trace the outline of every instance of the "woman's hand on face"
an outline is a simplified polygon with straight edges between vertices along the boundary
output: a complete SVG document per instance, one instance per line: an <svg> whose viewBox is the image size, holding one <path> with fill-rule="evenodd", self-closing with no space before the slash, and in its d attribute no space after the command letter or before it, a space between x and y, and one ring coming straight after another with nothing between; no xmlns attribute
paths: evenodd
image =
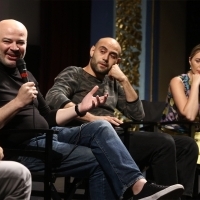
<svg viewBox="0 0 200 200"><path fill-rule="evenodd" d="M200 74L192 74L192 84L198 84L199 87L200 84Z"/></svg>

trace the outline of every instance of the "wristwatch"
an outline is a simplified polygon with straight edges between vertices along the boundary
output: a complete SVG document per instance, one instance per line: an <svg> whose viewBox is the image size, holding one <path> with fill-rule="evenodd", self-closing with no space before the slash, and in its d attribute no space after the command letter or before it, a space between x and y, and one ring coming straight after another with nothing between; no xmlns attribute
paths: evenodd
<svg viewBox="0 0 200 200"><path fill-rule="evenodd" d="M80 113L79 109L78 108L78 104L76 104L75 107L75 112L76 112L78 116L82 117L86 115L86 111L85 113Z"/></svg>

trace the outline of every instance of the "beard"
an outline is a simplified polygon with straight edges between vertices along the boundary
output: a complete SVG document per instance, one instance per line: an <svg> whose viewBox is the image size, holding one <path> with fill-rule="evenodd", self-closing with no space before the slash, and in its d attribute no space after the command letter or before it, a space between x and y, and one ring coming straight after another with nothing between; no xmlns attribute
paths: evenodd
<svg viewBox="0 0 200 200"><path fill-rule="evenodd" d="M97 74L102 75L107 75L109 72L111 68L102 69L98 67L96 60L92 57L90 61L90 65L95 74L99 75Z"/></svg>

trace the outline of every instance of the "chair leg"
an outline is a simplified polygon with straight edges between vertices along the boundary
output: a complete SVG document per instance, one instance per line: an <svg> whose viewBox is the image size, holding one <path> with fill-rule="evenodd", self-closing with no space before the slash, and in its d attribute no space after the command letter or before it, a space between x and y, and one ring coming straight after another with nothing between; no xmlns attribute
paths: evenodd
<svg viewBox="0 0 200 200"><path fill-rule="evenodd" d="M90 199L89 188L89 180L87 180L89 179L85 180L85 188L84 199L90 200L88 199Z"/></svg>
<svg viewBox="0 0 200 200"><path fill-rule="evenodd" d="M61 200L61 198L56 189L54 185L55 184L51 184L51 195L53 200Z"/></svg>
<svg viewBox="0 0 200 200"><path fill-rule="evenodd" d="M71 177L65 177L65 188L64 190L65 196L64 200L72 200L74 196L76 191L82 183L83 181L82 179L74 178L74 179L71 183L70 178Z"/></svg>
<svg viewBox="0 0 200 200"><path fill-rule="evenodd" d="M52 171L51 173L52 167L51 169L52 163L51 157L52 145L52 134L46 134L46 139L45 150L46 154L45 159L45 164L44 181L44 200L50 200L51 198L51 189L52 175Z"/></svg>
<svg viewBox="0 0 200 200"><path fill-rule="evenodd" d="M200 182L200 167L198 164L197 166L195 176L194 184L193 193L193 198L195 199L199 199L200 194L199 190Z"/></svg>

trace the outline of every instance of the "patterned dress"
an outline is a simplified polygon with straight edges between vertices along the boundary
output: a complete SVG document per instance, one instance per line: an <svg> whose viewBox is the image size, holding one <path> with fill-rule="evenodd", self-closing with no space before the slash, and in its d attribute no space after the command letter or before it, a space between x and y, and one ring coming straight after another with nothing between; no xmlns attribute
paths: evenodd
<svg viewBox="0 0 200 200"><path fill-rule="evenodd" d="M175 104L174 101L171 91L168 88L168 92L166 100L166 106L163 112L162 119L161 117L161 122L174 121L180 121L187 120L186 118L179 113L178 109ZM171 125L166 125L162 127L163 131L164 129L166 133L168 130L175 133L180 134L187 134L189 130L188 129L187 125L180 125L175 124ZM189 74L182 74L179 76L182 81L184 85L184 91L187 98L189 97L191 86L191 81L188 75ZM195 121L199 121L199 117L198 116L195 120Z"/></svg>

